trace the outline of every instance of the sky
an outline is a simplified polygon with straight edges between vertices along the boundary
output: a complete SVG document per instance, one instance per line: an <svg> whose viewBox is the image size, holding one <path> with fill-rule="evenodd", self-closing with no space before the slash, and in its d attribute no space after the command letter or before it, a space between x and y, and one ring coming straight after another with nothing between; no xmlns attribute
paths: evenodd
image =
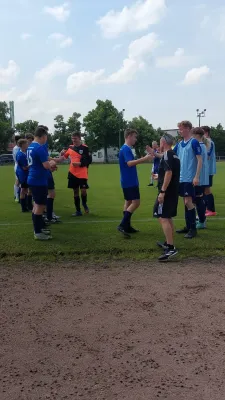
<svg viewBox="0 0 225 400"><path fill-rule="evenodd" d="M0 0L0 101L15 101L15 122L34 119L54 130L54 117L58 114L63 114L67 118L74 112L79 112L84 116L94 107L97 99L110 99L119 110L125 109L125 118L129 119L141 115L149 120L155 128L170 129L176 128L178 121L187 119L197 126L196 109L207 109L204 124L215 125L221 122L225 127L225 67L225 9L224 0L138 0L64 0Z"/></svg>

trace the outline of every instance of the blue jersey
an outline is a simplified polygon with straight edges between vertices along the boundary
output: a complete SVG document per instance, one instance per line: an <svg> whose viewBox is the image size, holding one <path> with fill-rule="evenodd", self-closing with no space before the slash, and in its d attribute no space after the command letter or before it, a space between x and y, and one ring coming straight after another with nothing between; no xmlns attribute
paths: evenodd
<svg viewBox="0 0 225 400"><path fill-rule="evenodd" d="M134 160L134 156L131 149L128 145L124 144L121 148L119 154L119 162L120 168L121 184L122 188L136 187L139 186L139 183L137 174L137 170L136 166L130 167L126 164L130 161Z"/></svg>
<svg viewBox="0 0 225 400"><path fill-rule="evenodd" d="M48 143L47 142L42 146L44 146L47 152L49 158L49 154ZM53 177L52 174L51 170L47 170L48 175L48 179Z"/></svg>
<svg viewBox="0 0 225 400"><path fill-rule="evenodd" d="M159 166L161 160L159 159L161 158L155 157L153 163L153 169L155 174L158 174ZM158 150L153 151L156 153L159 153Z"/></svg>
<svg viewBox="0 0 225 400"><path fill-rule="evenodd" d="M180 182L183 183L192 183L197 171L197 160L196 156L201 154L201 147L199 143L196 139L192 138L185 142L184 140L176 144L174 148L174 152L176 153L180 160Z"/></svg>
<svg viewBox="0 0 225 400"><path fill-rule="evenodd" d="M27 151L27 156L29 168L28 183L31 186L47 186L48 182L48 170L45 169L43 165L44 162L48 161L48 153L46 147L41 145L36 142L32 142L28 148Z"/></svg>
<svg viewBox="0 0 225 400"><path fill-rule="evenodd" d="M202 168L200 173L199 182L199 186L209 186L209 166L207 149L204 143L202 142L198 143L200 144L202 153Z"/></svg>
<svg viewBox="0 0 225 400"><path fill-rule="evenodd" d="M27 155L20 150L19 150L16 155L16 161L17 165L16 170L16 174L18 178L20 183L27 183L28 173L28 169L29 168L25 169L24 168L28 167Z"/></svg>
<svg viewBox="0 0 225 400"><path fill-rule="evenodd" d="M208 152L209 162L209 175L215 175L216 173L216 159L215 146L214 142L210 139L210 148Z"/></svg>

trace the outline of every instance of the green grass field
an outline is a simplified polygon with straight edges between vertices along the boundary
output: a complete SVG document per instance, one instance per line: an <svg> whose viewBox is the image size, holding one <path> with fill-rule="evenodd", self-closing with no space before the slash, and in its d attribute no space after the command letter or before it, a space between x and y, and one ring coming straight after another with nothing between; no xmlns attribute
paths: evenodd
<svg viewBox="0 0 225 400"><path fill-rule="evenodd" d="M13 203L13 190L14 178L13 167L1 167L0 180L1 193L0 200L0 257L4 259L47 260L70 259L90 259L102 260L107 258L120 259L128 258L133 259L150 259L158 257L160 253L156 246L156 240L164 239L157 221L152 218L152 208L157 193L156 189L147 187L150 169L150 165L139 166L139 173L142 205L133 218L133 225L142 231L130 240L126 240L117 232L116 228L122 216L123 197L119 181L119 170L118 165L91 165L89 175L90 188L88 198L88 202L91 212L78 219L70 217L74 211L72 191L67 188L67 172L68 166L60 166L55 175L57 197L55 201L55 212L62 217L63 224L52 227L53 240L49 242L34 242L30 214L21 214L20 205ZM218 173L215 179L214 188L218 217L208 220L208 229L199 233L198 238L188 242L181 236L176 236L176 245L179 250L179 258L192 257L199 257L220 256L224 255L225 245L224 234L225 212L224 208L225 198L225 164L221 163L218 166ZM182 202L180 200L178 217L174 220L177 228L184 227Z"/></svg>

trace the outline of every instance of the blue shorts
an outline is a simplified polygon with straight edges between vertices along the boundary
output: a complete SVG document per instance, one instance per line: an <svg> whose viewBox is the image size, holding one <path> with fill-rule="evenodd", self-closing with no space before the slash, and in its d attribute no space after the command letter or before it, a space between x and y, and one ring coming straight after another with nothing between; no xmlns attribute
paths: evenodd
<svg viewBox="0 0 225 400"><path fill-rule="evenodd" d="M139 200L140 200L140 193L139 188L138 186L134 186L136 187L123 188L124 198L126 201Z"/></svg>
<svg viewBox="0 0 225 400"><path fill-rule="evenodd" d="M48 188L47 186L31 186L30 188L32 192L32 194L34 201L37 205L45 205L47 204Z"/></svg>
<svg viewBox="0 0 225 400"><path fill-rule="evenodd" d="M53 176L50 176L48 179L48 190L54 190L55 189L55 185Z"/></svg>
<svg viewBox="0 0 225 400"><path fill-rule="evenodd" d="M213 185L213 175L209 175L209 185L204 186L206 187L212 187Z"/></svg>
<svg viewBox="0 0 225 400"><path fill-rule="evenodd" d="M195 198L195 186L194 188L193 183L188 183L184 182L183 184L183 182L179 184L179 196L182 197L190 197Z"/></svg>

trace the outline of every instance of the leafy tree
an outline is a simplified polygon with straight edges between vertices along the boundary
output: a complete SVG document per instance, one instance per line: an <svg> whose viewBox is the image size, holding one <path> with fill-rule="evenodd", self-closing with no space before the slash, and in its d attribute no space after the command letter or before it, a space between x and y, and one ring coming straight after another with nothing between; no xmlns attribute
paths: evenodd
<svg viewBox="0 0 225 400"><path fill-rule="evenodd" d="M224 156L225 152L225 131L222 125L220 124L219 124L215 127L211 127L211 136L214 142L215 142L216 154L222 156Z"/></svg>
<svg viewBox="0 0 225 400"><path fill-rule="evenodd" d="M129 127L134 129L137 130L138 134L138 138L137 142L135 146L135 150L138 158L142 156L144 156L143 155L145 151L146 145L151 145L152 141L156 140L159 141L160 137L163 133L159 127L156 131L153 127L146 119L141 116L132 119L129 123Z"/></svg>
<svg viewBox="0 0 225 400"><path fill-rule="evenodd" d="M71 134L74 133L78 132L79 134L81 131L81 127L82 125L79 119L81 116L81 114L79 113L74 112L70 118L68 119L67 124L67 133Z"/></svg>
<svg viewBox="0 0 225 400"><path fill-rule="evenodd" d="M7 151L7 148L10 141L12 137L14 132L12 128L11 127L9 110L8 106L6 102L0 102L0 152L4 152Z"/></svg>
<svg viewBox="0 0 225 400"><path fill-rule="evenodd" d="M33 134L38 125L38 121L32 120L28 120L21 123L16 124L15 127L16 131L20 133L20 135L24 136L27 133L31 133Z"/></svg>
<svg viewBox="0 0 225 400"><path fill-rule="evenodd" d="M54 127L55 128L53 138L54 146L54 150L59 151L63 149L68 147L71 141L70 136L67 132L67 125L64 119L63 115L57 115L54 119L55 122Z"/></svg>
<svg viewBox="0 0 225 400"><path fill-rule="evenodd" d="M111 101L107 100L105 101L97 100L96 104L97 104L96 108L89 112L83 121L83 125L86 131L86 141L89 146L91 150L95 151L99 149L104 148L105 162L108 162L108 154L107 149L112 146L117 147L119 146L120 139L119 136L125 127L126 123L123 117L123 111L119 112L113 105Z"/></svg>

